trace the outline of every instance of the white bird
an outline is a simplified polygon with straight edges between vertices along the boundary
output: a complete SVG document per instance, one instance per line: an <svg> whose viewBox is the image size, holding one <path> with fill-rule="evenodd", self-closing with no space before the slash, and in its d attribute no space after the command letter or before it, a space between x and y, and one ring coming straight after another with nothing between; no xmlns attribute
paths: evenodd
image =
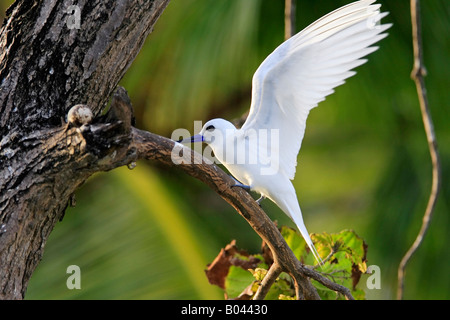
<svg viewBox="0 0 450 320"><path fill-rule="evenodd" d="M290 180L294 179L297 162L297 157L305 131L307 117L311 109L315 107L329 95L335 91L332 89L344 83L344 79L351 77L357 72L350 71L368 61L361 58L379 49L372 45L388 35L384 33L392 24L380 25L380 20L389 13L380 13L381 4L373 4L376 0L361 0L346 5L322 17L283 43L266 58L255 72L252 83L252 97L249 115L240 130L231 123L222 119L215 119L208 121L197 135L178 142L205 142L211 147L216 157L238 181L236 185L247 188L262 195L260 199L268 198L280 207L295 223L317 261L321 263L321 259L317 252L305 226L295 190Z"/></svg>

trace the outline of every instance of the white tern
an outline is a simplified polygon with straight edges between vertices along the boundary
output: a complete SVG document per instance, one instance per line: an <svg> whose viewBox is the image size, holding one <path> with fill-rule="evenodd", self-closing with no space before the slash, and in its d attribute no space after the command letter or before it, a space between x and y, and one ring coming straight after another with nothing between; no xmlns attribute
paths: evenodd
<svg viewBox="0 0 450 320"><path fill-rule="evenodd" d="M373 4L376 0L361 0L346 5L322 17L283 43L266 58L255 72L252 82L252 97L250 111L246 120L239 130L231 123L222 119L215 119L208 121L197 135L178 142L205 142L211 147L215 156L229 171L237 181L236 186L245 187L260 194L262 199L268 198L281 208L295 223L317 261L321 263L321 258L317 252L305 226L295 190L290 180L294 179L298 155L304 135L307 117L311 109L315 107L329 95L334 92L333 88L339 86L356 73L352 69L365 63L367 59L361 59L379 48L372 45L388 35L384 33L392 24L380 24L380 20L389 13L380 13L381 4Z"/></svg>

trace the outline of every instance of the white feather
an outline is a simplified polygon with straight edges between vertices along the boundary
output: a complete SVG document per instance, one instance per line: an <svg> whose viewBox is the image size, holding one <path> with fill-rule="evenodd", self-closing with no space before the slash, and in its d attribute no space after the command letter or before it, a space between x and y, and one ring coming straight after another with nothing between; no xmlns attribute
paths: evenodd
<svg viewBox="0 0 450 320"><path fill-rule="evenodd" d="M383 32L389 28L390 24L380 25L379 21L388 13L380 13L378 4L373 4L375 0L361 0L342 7L324 16L282 44L264 60L253 76L252 101L248 117L242 128L238 130L230 123L222 119L215 119L207 122L200 133L202 140L210 144L216 156L235 178L273 201L294 221L318 262L321 261L306 229L294 187L291 182L295 175L298 154L304 135L307 117L311 109L315 107L348 78L356 73L353 69L367 62L363 57L379 48L372 45L386 36ZM235 149L241 148L251 155L258 154L258 163L238 163L229 160L230 150L224 146L229 145ZM252 133L266 130L268 132L274 129L278 130L279 136L277 143L258 138ZM269 163L274 167L279 169L271 175L261 174L261 164Z"/></svg>
<svg viewBox="0 0 450 320"><path fill-rule="evenodd" d="M290 179L294 179L297 160L297 155L300 149L306 125L306 120L310 110L315 107L329 95L335 91L331 90L356 73L350 70L366 62L360 59L379 48L369 46L388 35L380 34L392 25L388 24L380 26L373 25L386 15L379 12L380 5L369 5L376 1L365 0L352 3L330 13L313 23L293 37L286 41L267 57L257 70L253 78L252 102L248 118L241 130L267 128L280 130L280 167ZM276 116L267 117L275 113L277 108L283 112Z"/></svg>

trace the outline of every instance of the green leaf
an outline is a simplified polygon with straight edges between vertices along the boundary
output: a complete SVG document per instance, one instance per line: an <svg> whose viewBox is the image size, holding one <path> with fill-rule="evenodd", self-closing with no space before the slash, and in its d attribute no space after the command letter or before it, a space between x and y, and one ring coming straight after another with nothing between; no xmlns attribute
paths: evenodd
<svg viewBox="0 0 450 320"><path fill-rule="evenodd" d="M286 241L288 245L291 249L296 257L301 261L306 255L306 251L305 242L299 233L294 230L294 229L284 226L281 229L281 233L283 237Z"/></svg>
<svg viewBox="0 0 450 320"><path fill-rule="evenodd" d="M362 238L357 235L353 230L344 230L335 234L314 234L310 236L318 249L319 253L326 253L327 256L322 255L322 258L327 260L321 268L322 273L333 281L352 290L355 299L364 299L364 291L360 290L356 288L362 273L366 272L367 268L366 260L367 246ZM319 290L319 294L324 298L328 299L333 298L337 299L342 298L321 285L315 285ZM332 252L333 254L329 256Z"/></svg>
<svg viewBox="0 0 450 320"><path fill-rule="evenodd" d="M270 289L265 299L268 300L277 300L282 298L284 300L288 300L293 297L295 297L295 291L293 287L293 283L290 279L288 275L288 277L285 276L288 274L282 273L276 280Z"/></svg>
<svg viewBox="0 0 450 320"><path fill-rule="evenodd" d="M267 269L261 268L256 268L253 272L250 270L252 273L254 278L258 281L262 281L266 275L267 273Z"/></svg>
<svg viewBox="0 0 450 320"><path fill-rule="evenodd" d="M367 268L366 261L367 246L362 238L357 235L353 230L344 230L338 233L332 234L324 233L312 234L311 237L320 256L326 262L320 267L320 271L331 280L352 290L356 299L364 299L364 291L360 290L356 288L362 273L366 272ZM282 227L281 232L287 243L298 259L305 264L314 264L315 260L306 243L300 233L293 229L286 227ZM313 282L323 299L338 299L343 298L333 291L318 283Z"/></svg>
<svg viewBox="0 0 450 320"><path fill-rule="evenodd" d="M226 293L229 298L235 298L241 295L250 284L255 280L251 272L247 270L245 270L240 267L234 266L230 266L229 272L227 276L225 281Z"/></svg>

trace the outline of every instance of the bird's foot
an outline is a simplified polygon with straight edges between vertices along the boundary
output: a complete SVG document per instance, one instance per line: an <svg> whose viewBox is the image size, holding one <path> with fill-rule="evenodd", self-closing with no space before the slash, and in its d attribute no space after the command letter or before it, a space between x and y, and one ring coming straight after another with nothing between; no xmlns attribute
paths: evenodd
<svg viewBox="0 0 450 320"><path fill-rule="evenodd" d="M251 187L247 185L245 185L240 182L234 178L235 177L230 176L235 182L235 184L231 187L238 187L242 188L246 190L250 190Z"/></svg>
<svg viewBox="0 0 450 320"><path fill-rule="evenodd" d="M261 202L266 198L264 195L260 195L262 196L257 200L255 201L257 202L259 206L261 206Z"/></svg>

